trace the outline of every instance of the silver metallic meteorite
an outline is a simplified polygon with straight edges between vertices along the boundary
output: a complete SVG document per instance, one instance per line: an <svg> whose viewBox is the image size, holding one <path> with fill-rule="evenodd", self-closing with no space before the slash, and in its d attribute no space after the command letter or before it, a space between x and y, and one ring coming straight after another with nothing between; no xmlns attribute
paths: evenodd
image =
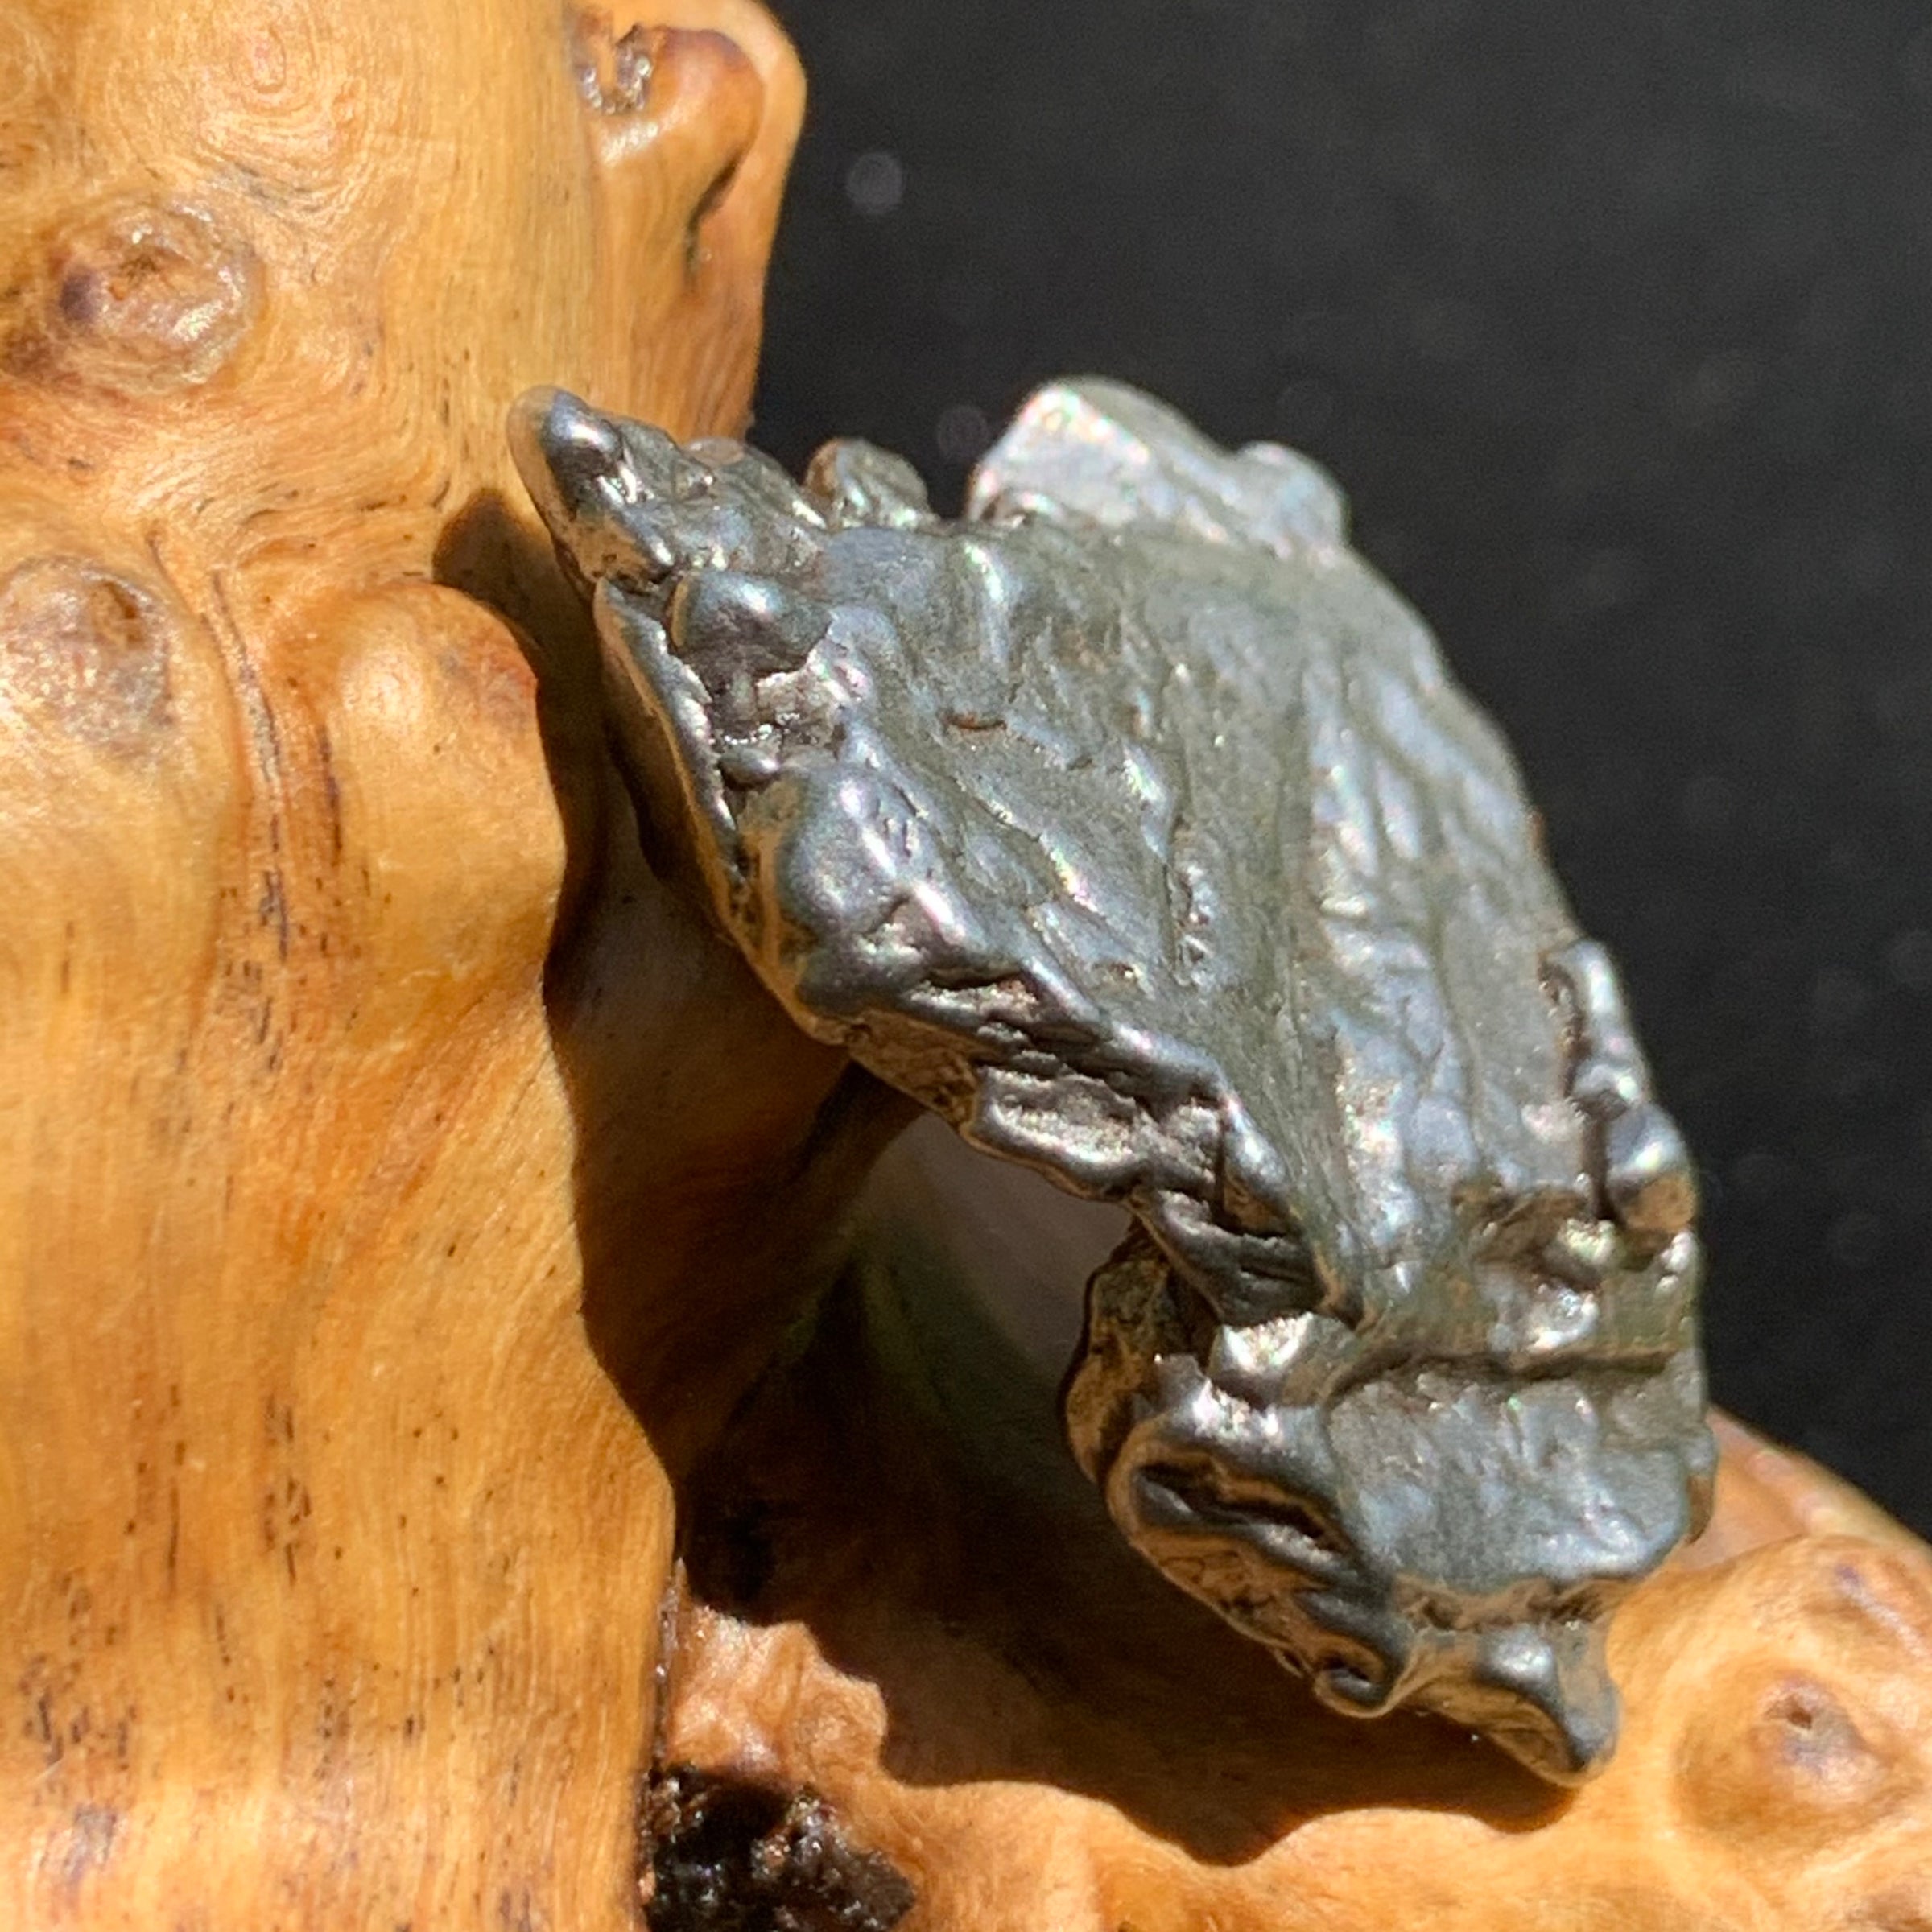
<svg viewBox="0 0 1932 1932"><path fill-rule="evenodd" d="M1484 1731L1546 1777L1574 1780L1608 1756L1617 1721L1602 1637L1614 1601L1703 1522L1714 1467L1694 1319L1699 1266L1692 1170L1677 1130L1654 1100L1608 957L1575 929L1499 735L1448 679L1426 629L1349 548L1335 488L1307 460L1265 444L1229 454L1136 391L1087 380L1042 390L976 469L963 521L939 519L907 464L861 442L822 450L803 484L735 442L675 443L553 391L525 398L512 423L518 461L619 669L642 700L646 747L724 926L798 1023L943 1115L972 1143L1132 1210L1135 1231L1089 1284L1086 1341L1066 1387L1069 1436L1124 1534L1172 1580L1302 1670L1334 1707L1366 1714L1411 1701Z"/></svg>

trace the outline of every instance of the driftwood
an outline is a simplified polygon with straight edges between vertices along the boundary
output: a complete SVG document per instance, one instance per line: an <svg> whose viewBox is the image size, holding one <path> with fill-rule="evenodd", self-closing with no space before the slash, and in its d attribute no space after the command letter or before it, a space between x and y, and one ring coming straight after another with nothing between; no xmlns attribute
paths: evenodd
<svg viewBox="0 0 1932 1932"><path fill-rule="evenodd" d="M689 1487L652 1879L673 1900L774 1856L770 1839L734 1841L718 1825L719 1794L807 1792L842 1823L844 1862L820 1886L865 1928L891 1922L882 1870L917 1897L919 1931L1351 1932L1816 1932L1852 1926L1912 1932L1932 1922L1932 1554L1860 1496L1720 1418L1724 1457L1711 1530L1631 1599L1612 1628L1609 1658L1625 1701L1622 1742L1607 1769L1577 1794L1556 1791L1471 1734L1406 1713L1368 1723L1329 1715L1267 1658L1126 1553L1095 1501L1056 1465L1051 1385L1028 1380L1013 1334L933 1292L964 1260L897 1152L894 1203L918 1231L903 1255L832 1302L812 1347L771 1377ZM1043 1224L1026 1220L1013 1245L1036 1250Z"/></svg>
<svg viewBox="0 0 1932 1932"><path fill-rule="evenodd" d="M799 1034L646 856L584 621L511 481L500 423L518 390L555 381L683 435L742 427L758 334L759 276L802 97L790 50L751 0L676 0L607 15L526 0L15 1L0 26L0 1922L18 1926L594 1928L635 1922L641 1863L654 1922L980 1927L1861 1926L1903 1932L1931 1923L1932 1572L1912 1539L1804 1468L1734 1437L1707 1554L1643 1591L1616 1627L1628 1741L1604 1780L1568 1800L1435 1722L1345 1723L1119 1549L1055 1441L1042 1453L1035 1380L935 1377L958 1340L877 1282L833 1293L810 1343L773 1349L832 1271L815 1241L875 1150L843 1104L844 1059ZM1032 1538L981 1535L975 1496L1017 1482ZM687 1558L659 1652L675 1496Z"/></svg>
<svg viewBox="0 0 1932 1932"><path fill-rule="evenodd" d="M790 47L750 0L681 0L609 16L531 0L15 1L0 22L0 1923L180 1927L620 1926L634 1914L634 1818L671 1524L662 1453L640 1430L584 1334L613 1364L658 1359L617 1259L637 1245L664 1321L694 1320L704 1243L795 1132L840 1062L735 993L741 976L644 873L602 745L588 640L514 481L501 430L508 400L559 372L691 431L743 427L756 349L763 262L803 96ZM574 943L543 996L561 910ZM695 1413L730 1398L691 1378Z"/></svg>

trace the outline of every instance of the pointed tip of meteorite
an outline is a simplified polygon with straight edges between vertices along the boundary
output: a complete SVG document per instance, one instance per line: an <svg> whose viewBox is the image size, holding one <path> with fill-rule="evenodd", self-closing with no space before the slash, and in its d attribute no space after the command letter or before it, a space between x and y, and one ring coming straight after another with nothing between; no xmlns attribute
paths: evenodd
<svg viewBox="0 0 1932 1932"><path fill-rule="evenodd" d="M676 564L679 504L703 491L710 473L686 456L667 434L655 427L608 415L567 390L547 386L528 391L512 406L506 428L512 456L537 511L575 574L589 584L613 573L649 581L663 578Z"/></svg>
<svg viewBox="0 0 1932 1932"><path fill-rule="evenodd" d="M621 469L625 453L617 425L579 398L559 388L544 386L528 390L510 407L506 423L507 439L515 465L541 516L556 531L579 514L588 492Z"/></svg>

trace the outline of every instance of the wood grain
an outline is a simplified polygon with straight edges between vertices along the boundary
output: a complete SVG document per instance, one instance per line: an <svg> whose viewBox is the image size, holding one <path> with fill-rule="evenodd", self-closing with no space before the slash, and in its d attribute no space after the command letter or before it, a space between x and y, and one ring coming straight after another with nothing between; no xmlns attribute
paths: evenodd
<svg viewBox="0 0 1932 1932"><path fill-rule="evenodd" d="M582 621L522 509L500 429L524 386L559 379L688 434L743 426L757 345L762 266L803 95L789 47L750 0L652 0L649 23L536 0L15 0L0 16L0 1923L153 1928L624 1926L634 1920L634 1784L649 1752L655 1623L671 1533L665 1468L586 1335L587 1300L609 1346L650 1356L637 1275L671 1289L691 1258L668 1223L647 1268L609 1280L610 1249L675 1195L688 1230L731 1185L714 1152L780 1153L837 1070L745 1000L730 962L644 870L608 760ZM664 1096L624 1092L634 1055L726 1057L748 1030L779 1089L698 1082L685 1136L663 1133ZM660 1165L597 1180L583 1117L641 1105ZM650 1023L612 1052L589 1044L643 1009Z"/></svg>
<svg viewBox="0 0 1932 1932"><path fill-rule="evenodd" d="M682 1777L809 1792L841 1820L850 1856L886 1860L917 1897L907 1932L1915 1932L1932 1923L1932 1553L1831 1479L1723 1422L1726 1462L1711 1537L1639 1591L1613 1624L1610 1661L1625 1699L1623 1740L1608 1770L1575 1794L1540 1785L1499 1751L1436 1721L1402 1713L1372 1724L1341 1718L1121 1547L1092 1496L1055 1472L1052 1389L1009 1373L991 1333L931 1307L929 1272L906 1296L891 1278L834 1301L814 1348L773 1374L689 1487L663 1759Z"/></svg>

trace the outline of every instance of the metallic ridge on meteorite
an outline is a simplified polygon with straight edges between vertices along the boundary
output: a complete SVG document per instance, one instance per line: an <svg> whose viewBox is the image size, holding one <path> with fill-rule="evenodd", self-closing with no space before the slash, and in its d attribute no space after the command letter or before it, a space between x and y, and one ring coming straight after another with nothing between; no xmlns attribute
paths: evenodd
<svg viewBox="0 0 1932 1932"><path fill-rule="evenodd" d="M1087 1336L1065 1394L1069 1439L1124 1534L1170 1579L1310 1675L1324 1702L1360 1714L1414 1703L1484 1731L1547 1777L1573 1781L1608 1755L1617 1719L1602 1641L1615 1600L1703 1523L1714 1464L1695 1326L1699 1264L1692 1166L1652 1090L1608 958L1575 928L1499 735L1451 682L1422 621L1349 548L1338 492L1312 463L1272 444L1227 452L1145 395L1092 379L1038 392L976 471L963 520L938 518L908 464L862 442L829 444L800 484L736 442L675 443L550 390L525 398L512 421L518 463L568 566L587 586L611 666L641 700L638 758L674 807L722 923L799 1024L944 1116L972 1143L1132 1210L1136 1230L1089 1285Z"/></svg>

